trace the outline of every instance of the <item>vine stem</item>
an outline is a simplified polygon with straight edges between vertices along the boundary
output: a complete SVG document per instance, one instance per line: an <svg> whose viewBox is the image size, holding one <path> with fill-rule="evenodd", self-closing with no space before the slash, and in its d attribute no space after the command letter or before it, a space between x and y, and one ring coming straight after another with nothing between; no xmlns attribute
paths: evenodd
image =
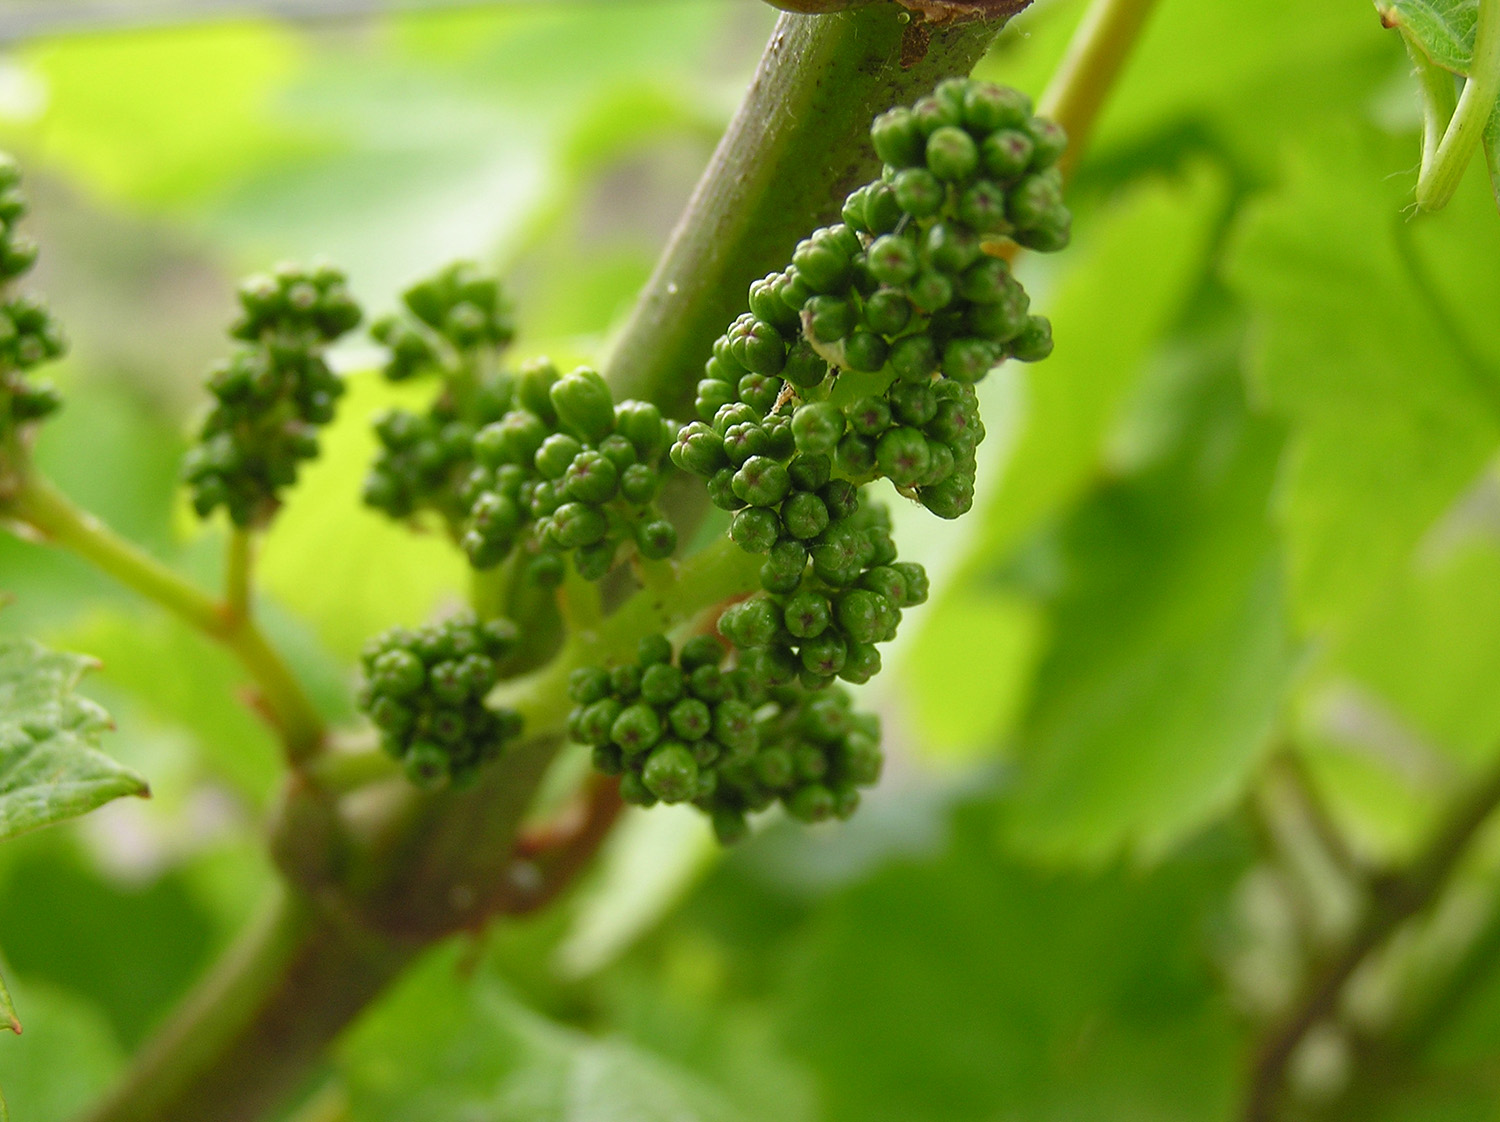
<svg viewBox="0 0 1500 1122"><path fill-rule="evenodd" d="M1070 143L1058 163L1065 178L1070 178L1103 106L1130 55L1155 4L1155 0L1094 0L1081 20L1057 69L1038 104L1038 112L1063 126Z"/></svg>
<svg viewBox="0 0 1500 1122"><path fill-rule="evenodd" d="M1428 160L1424 135L1424 157L1418 179L1415 198L1420 209L1431 211L1441 209L1452 197L1482 136L1500 93L1500 0L1479 0L1474 50L1467 81L1441 139ZM1424 92L1428 91L1429 80L1419 64Z"/></svg>
<svg viewBox="0 0 1500 1122"><path fill-rule="evenodd" d="M1478 786L1456 801L1423 851L1404 873L1376 883L1364 916L1345 945L1314 974L1291 1013L1270 1033L1259 1050L1253 1070L1242 1116L1244 1122L1270 1122L1281 1098L1288 1064L1311 1028L1335 1012L1346 983L1405 921L1428 907L1447 885L1474 838L1500 804L1500 766L1495 767Z"/></svg>
<svg viewBox="0 0 1500 1122"><path fill-rule="evenodd" d="M254 679L262 706L279 731L292 764L301 764L318 751L326 734L323 722L297 679L252 620L217 601L109 529L103 522L76 505L43 476L31 471L8 500L3 511L8 518L54 546L69 550L124 586L153 601L230 650ZM231 558L237 549L231 540Z"/></svg>
<svg viewBox="0 0 1500 1122"><path fill-rule="evenodd" d="M252 576L254 544L251 531L245 527L232 526L226 547L224 613L231 624L250 618L252 604Z"/></svg>
<svg viewBox="0 0 1500 1122"><path fill-rule="evenodd" d="M1413 64L1414 73L1418 80L1423 116L1423 146L1421 167L1429 167L1435 161L1439 145L1457 105L1457 94L1453 75L1429 59L1404 26L1399 31Z"/></svg>

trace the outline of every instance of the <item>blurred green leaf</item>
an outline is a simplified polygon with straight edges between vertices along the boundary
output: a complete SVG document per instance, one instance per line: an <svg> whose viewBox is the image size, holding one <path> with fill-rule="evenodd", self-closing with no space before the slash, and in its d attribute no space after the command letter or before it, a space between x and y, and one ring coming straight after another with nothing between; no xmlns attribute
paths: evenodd
<svg viewBox="0 0 1500 1122"><path fill-rule="evenodd" d="M282 773L279 747L269 729L238 696L245 682L240 666L220 647L180 623L148 607L134 610L96 610L73 626L49 636L53 641L91 651L103 665L98 679L102 687L114 691L109 699L127 728L137 708L141 717L189 733L194 751L216 777L223 778L252 805L265 805ZM162 666L172 666L172 673L161 673Z"/></svg>
<svg viewBox="0 0 1500 1122"><path fill-rule="evenodd" d="M1235 799L1270 741L1295 657L1284 619L1279 559L1266 511L1282 445L1280 431L1243 413L1236 371L1209 381L1189 439L1173 458L1137 477L1106 485L1070 518L1055 547L1063 586L1048 623L1054 639L1038 672L1032 701L1017 733L1016 792L1004 818L1011 843L1050 857L1097 863L1125 849L1156 857Z"/></svg>
<svg viewBox="0 0 1500 1122"><path fill-rule="evenodd" d="M414 533L361 503L361 485L377 448L369 417L381 407L412 400L421 388L402 393L372 373L350 377L337 422L322 431L320 458L305 470L264 545L257 570L269 593L311 625L320 640L341 659L352 661L368 637L395 624L421 623L445 596L455 599L465 594L467 566L457 548L439 532Z"/></svg>
<svg viewBox="0 0 1500 1122"><path fill-rule="evenodd" d="M1108 442L1168 325L1179 315L1202 269L1212 227L1222 203L1222 185L1207 168L1181 182L1149 181L1097 217L1068 256L1072 264L1044 304L1061 344L1044 366L1002 374L1022 380L1021 430L1007 449L998 485L981 490L983 506L971 521L973 538L957 579L938 586L935 603L922 614L918 636L902 658L922 739L940 746L972 749L986 741L997 743L1022 705L1042 626L1024 602L975 583L974 571L1000 563L1026 535L1067 509L1101 471L1109 454ZM1149 256L1154 268L1142 271L1136 264ZM955 625L969 641L954 641Z"/></svg>
<svg viewBox="0 0 1500 1122"><path fill-rule="evenodd" d="M273 95L304 62L296 35L271 23L238 23L49 40L28 46L22 55L42 84L46 107L34 126L9 127L25 138L30 130L46 159L71 171L94 190L154 208L212 196L254 166L317 142L317 134L298 133L271 117Z"/></svg>
<svg viewBox="0 0 1500 1122"><path fill-rule="evenodd" d="M210 953L229 933L215 930L205 907L195 898L189 881L175 869L136 882L104 875L78 845L33 845L0 881L0 936L17 982L41 982L76 995L98 1010L122 1046L135 1049L206 966ZM135 840L123 829L114 836L118 846ZM34 1011L27 1004L28 1036Z"/></svg>
<svg viewBox="0 0 1500 1122"><path fill-rule="evenodd" d="M986 562L1005 554L1028 532L1060 510L1087 488L1106 456L1105 440L1173 317L1180 314L1204 266L1212 226L1222 203L1222 185L1205 169L1185 182L1149 181L1119 203L1112 213L1099 215L1094 232L1071 253L1076 264L1043 303L1060 344L1048 362L1020 373L1026 384L1023 430L1006 462L999 484L986 497L976 554ZM1141 270L1138 263L1150 259L1153 268Z"/></svg>
<svg viewBox="0 0 1500 1122"><path fill-rule="evenodd" d="M0 840L87 812L117 797L149 795L146 781L97 750L98 736L110 727L109 717L97 706L74 693L79 680L94 663L81 656L51 652L29 639L0 640Z"/></svg>
<svg viewBox="0 0 1500 1122"><path fill-rule="evenodd" d="M598 1040L548 1022L516 1004L491 976L460 977L452 951L432 955L364 1018L340 1047L341 1068L348 1088L354 1122L409 1118L432 1122L459 1122L479 1118L492 1122L705 1122L738 1118L711 1090L690 1076L619 1042Z"/></svg>
<svg viewBox="0 0 1500 1122"><path fill-rule="evenodd" d="M1445 263L1429 260L1404 223L1404 188L1386 175L1405 160L1389 143L1343 130L1300 152L1289 170L1287 187L1252 212L1232 260L1232 276L1257 317L1256 376L1269 405L1292 422L1294 442L1281 505L1289 543L1292 598L1301 621L1317 628L1338 628L1410 565L1413 551L1438 518L1476 478L1497 444L1500 384L1486 357L1500 349L1500 322L1474 308L1461 311L1426 277ZM1463 230L1463 237L1492 263L1500 252L1500 231L1492 216ZM1454 317L1483 332L1472 346L1454 329Z"/></svg>
<svg viewBox="0 0 1500 1122"><path fill-rule="evenodd" d="M825 1122L941 1122L975 1118L1036 1120L1097 1118L1123 1122L1227 1118L1239 1073L1240 1030L1205 954L1207 933L1219 922L1243 857L1222 839L1166 863L1151 873L1047 874L1006 859L994 850L994 807L970 807L959 815L951 847L937 859L894 864L824 902L814 914L781 990L788 1043L819 1075Z"/></svg>
<svg viewBox="0 0 1500 1122"><path fill-rule="evenodd" d="M18 974L14 981L17 999L27 1011L25 1034L0 1040L0 1080L17 1122L68 1122L86 1108L106 1087L120 1067L123 1058L106 1025L95 1009L73 995L38 982L29 981Z"/></svg>

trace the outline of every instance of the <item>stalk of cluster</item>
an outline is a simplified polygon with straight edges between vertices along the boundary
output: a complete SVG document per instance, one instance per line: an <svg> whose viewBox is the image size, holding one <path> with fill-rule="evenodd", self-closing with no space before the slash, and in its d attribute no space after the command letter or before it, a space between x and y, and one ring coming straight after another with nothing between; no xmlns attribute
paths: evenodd
<svg viewBox="0 0 1500 1122"><path fill-rule="evenodd" d="M0 153L0 485L11 474L21 469L22 434L29 434L33 425L59 409L63 400L52 382L27 377L28 370L60 356L66 347L59 328L44 305L32 296L13 292L14 283L31 269L37 257L37 245L18 231L18 224L28 211L27 201L21 190L19 169L12 157Z"/></svg>
<svg viewBox="0 0 1500 1122"><path fill-rule="evenodd" d="M326 346L358 325L362 314L347 289L343 273L329 265L308 269L286 264L270 275L249 278L237 292L243 314L228 333L244 344L231 358L213 367L205 384L216 401L203 425L198 443L186 455L183 470L196 512L204 518L222 505L237 526L264 525L280 506L280 492L295 483L301 462L318 454L317 428L331 421L344 386L325 361Z"/></svg>
<svg viewBox="0 0 1500 1122"><path fill-rule="evenodd" d="M364 679L358 701L380 732L384 749L402 763L411 782L428 789L450 785L461 787L471 784L480 766L497 758L522 729L521 717L511 710L486 707L485 698L499 679L500 664L517 646L518 632L513 622L499 617L481 622L467 613L417 630L394 628L369 643L362 656Z"/></svg>
<svg viewBox="0 0 1500 1122"><path fill-rule="evenodd" d="M372 335L390 351L382 374L393 383L431 375L440 379L440 389L425 414L393 408L376 417L374 426L381 448L363 487L364 502L396 519L412 519L424 511L436 512L456 539L461 535L469 510L463 497L464 485L474 468L472 443L478 429L503 417L513 406L516 376L500 366L500 358L515 336L512 312L496 280L467 263L456 263L405 291L402 311L379 319L372 327Z"/></svg>
<svg viewBox="0 0 1500 1122"><path fill-rule="evenodd" d="M569 722L572 738L592 747L594 767L606 774L620 776L621 797L635 805L690 802L709 815L720 840L728 845L746 833L746 815L780 801L795 818L810 822L851 815L859 802L858 788L875 783L881 768L878 720L851 713L847 696L836 689L815 693L795 684L779 683L752 664L725 668L725 649L711 636L694 636L677 653L666 636L654 635L641 640L635 661L612 667L576 670L569 685L574 707Z"/></svg>

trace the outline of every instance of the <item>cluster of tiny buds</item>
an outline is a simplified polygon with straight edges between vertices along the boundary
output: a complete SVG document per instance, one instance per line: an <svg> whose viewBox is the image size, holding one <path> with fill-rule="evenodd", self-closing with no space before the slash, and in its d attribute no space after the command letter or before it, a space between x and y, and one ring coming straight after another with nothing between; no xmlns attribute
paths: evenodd
<svg viewBox="0 0 1500 1122"><path fill-rule="evenodd" d="M858 802L858 788L875 782L880 772L877 721L850 713L847 696L833 690L816 693L766 680L750 667L725 668L726 651L713 636L695 636L676 651L664 635L653 635L641 640L635 660L609 668L584 668L573 672L569 693L575 705L568 722L573 739L592 748L594 766L603 773L620 776L621 797L634 805L689 802L708 814L721 841L731 843L746 833L746 816L780 801L793 816L809 822L851 814Z"/></svg>
<svg viewBox="0 0 1500 1122"><path fill-rule="evenodd" d="M486 706L485 699L500 678L501 664L518 646L517 626L505 619L478 620L472 615L459 615L434 625L411 630L396 627L369 643L361 657L364 679L358 702L380 732L384 749L401 763L412 782L429 789L446 785L461 787L472 782L480 766L497 758L521 730L521 719L513 711Z"/></svg>
<svg viewBox="0 0 1500 1122"><path fill-rule="evenodd" d="M665 472L665 454L675 427L652 404L635 401L616 402L600 374L583 367L563 376L549 362L537 361L524 368L517 385L515 405L499 420L480 428L471 442L475 467L462 492L470 516L461 542L475 568L485 569L500 564L521 544L555 555L570 554L576 570L587 579L598 580L613 567L622 544L632 543L641 556L655 561L672 555L678 542L675 528L655 505Z"/></svg>
<svg viewBox="0 0 1500 1122"><path fill-rule="evenodd" d="M30 369L61 356L66 346L59 328L43 303L32 296L13 292L13 283L29 271L37 258L37 245L19 231L18 224L29 208L21 188L19 167L11 157L0 153L0 477L9 474L20 465L8 463L19 450L21 430L57 411L63 402L54 384L25 376Z"/></svg>
<svg viewBox="0 0 1500 1122"><path fill-rule="evenodd" d="M500 366L500 356L514 339L513 315L496 279L468 263L456 263L408 289L402 296L402 311L384 316L372 326L372 336L387 348L388 359L381 371L386 379L398 383L428 374L440 378L440 386L425 414L394 407L377 416L374 427L381 449L364 484L363 501L395 519L412 519L423 511L435 511L455 539L461 535L470 510L461 493L474 467L473 441L478 429L502 418L513 406L516 378Z"/></svg>
<svg viewBox="0 0 1500 1122"><path fill-rule="evenodd" d="M231 337L244 343L233 356L213 367L206 382L215 402L201 429L199 440L185 458L183 473L191 488L194 508L204 518L222 505L237 526L263 525L280 505L280 492L295 482L301 463L318 453L317 429L331 421L344 386L323 358L327 345L356 326L362 314L347 289L344 274L328 265L307 269L285 264L271 275L252 277L239 287L240 317L230 329Z"/></svg>

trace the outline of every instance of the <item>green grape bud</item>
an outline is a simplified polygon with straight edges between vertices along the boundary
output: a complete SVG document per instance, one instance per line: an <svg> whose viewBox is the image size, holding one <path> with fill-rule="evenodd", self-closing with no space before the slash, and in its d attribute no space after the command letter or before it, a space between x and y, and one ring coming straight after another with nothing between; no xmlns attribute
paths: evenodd
<svg viewBox="0 0 1500 1122"><path fill-rule="evenodd" d="M673 657L673 646L664 634L656 633L642 638L637 645L637 662L642 667L670 663Z"/></svg>
<svg viewBox="0 0 1500 1122"><path fill-rule="evenodd" d="M943 97L938 96L934 93L918 100L911 109L924 136L929 136L937 130L946 126L958 126L961 122L962 107L961 100L951 96Z"/></svg>
<svg viewBox="0 0 1500 1122"><path fill-rule="evenodd" d="M926 166L940 180L957 183L966 181L974 175L979 163L978 149L971 136L960 127L945 126L935 130L928 138L926 146Z"/></svg>
<svg viewBox="0 0 1500 1122"><path fill-rule="evenodd" d="M902 603L903 607L915 606L926 602L929 594L928 578L925 570L920 564L913 562L898 562L891 566L900 573L906 584L906 591Z"/></svg>
<svg viewBox="0 0 1500 1122"><path fill-rule="evenodd" d="M827 402L817 402L803 405L795 411L791 424L791 430L799 451L807 455L816 455L831 452L836 446L845 429L845 418L837 407Z"/></svg>
<svg viewBox="0 0 1500 1122"><path fill-rule="evenodd" d="M904 107L897 107L883 113L874 120L871 129L871 139L876 152L880 159L892 167L900 168L913 166L922 163L925 149L923 133L912 111Z"/></svg>
<svg viewBox="0 0 1500 1122"><path fill-rule="evenodd" d="M562 478L575 457L582 451L582 445L573 437L564 433L553 433L545 438L534 457L534 465L543 478L549 480L557 480Z"/></svg>
<svg viewBox="0 0 1500 1122"><path fill-rule="evenodd" d="M615 406L609 387L598 373L585 367L580 367L552 384L549 390L550 399L560 423L584 441L596 443L614 428Z"/></svg>
<svg viewBox="0 0 1500 1122"><path fill-rule="evenodd" d="M841 291L848 284L851 262L848 254L834 240L815 236L798 243L791 259L800 276L817 292L828 293Z"/></svg>
<svg viewBox="0 0 1500 1122"><path fill-rule="evenodd" d="M807 540L817 537L827 527L829 520L828 508L817 495L807 491L799 491L789 496L782 509L782 520L788 533L799 539Z"/></svg>
<svg viewBox="0 0 1500 1122"><path fill-rule="evenodd" d="M613 498L618 490L619 472L613 463L597 451L585 450L574 456L564 472L562 485L563 493L568 499L592 505L599 505Z"/></svg>
<svg viewBox="0 0 1500 1122"><path fill-rule="evenodd" d="M829 602L825 597L811 590L805 590L794 595L788 599L783 612L783 624L791 634L799 638L811 638L820 634L826 629L832 618Z"/></svg>
<svg viewBox="0 0 1500 1122"><path fill-rule="evenodd" d="M440 745L427 741L418 741L410 746L404 756L403 763L405 774L413 785L425 790L436 790L446 785L451 777L451 768L448 755Z"/></svg>
<svg viewBox="0 0 1500 1122"><path fill-rule="evenodd" d="M897 174L892 182L892 187L896 200L904 211L916 218L925 218L934 215L941 209L946 198L946 189L933 173L922 167L908 167Z"/></svg>
<svg viewBox="0 0 1500 1122"><path fill-rule="evenodd" d="M1067 136L1061 126L1049 119L1038 117L1031 117L1023 125L1024 130L1036 147L1031 160L1031 167L1035 170L1045 170L1057 162L1067 148Z"/></svg>
<svg viewBox="0 0 1500 1122"><path fill-rule="evenodd" d="M693 636L683 644L679 654L679 663L685 672L690 674L704 666L717 666L723 660L724 652L720 644L709 634Z"/></svg>
<svg viewBox="0 0 1500 1122"><path fill-rule="evenodd" d="M774 604L764 596L756 596L726 610L721 616L719 622L720 631L735 647L746 650L765 646L773 640L781 625L780 613Z"/></svg>
<svg viewBox="0 0 1500 1122"><path fill-rule="evenodd" d="M779 534L779 522L776 514L765 507L748 507L737 512L731 522L730 538L743 549L752 553L767 553L775 543Z"/></svg>
<svg viewBox="0 0 1500 1122"><path fill-rule="evenodd" d="M656 519L651 521L640 523L636 530L636 543L642 555L649 560L662 560L670 556L675 552L678 542L677 531L672 523L664 519Z"/></svg>
<svg viewBox="0 0 1500 1122"><path fill-rule="evenodd" d="M879 283L899 289L917 275L920 265L916 248L908 238L887 233L874 241L868 251L867 262L871 274Z"/></svg>
<svg viewBox="0 0 1500 1122"><path fill-rule="evenodd" d="M803 313L813 338L822 343L833 343L845 337L853 329L856 319L854 308L848 301L838 297L818 294L808 301Z"/></svg>
<svg viewBox="0 0 1500 1122"><path fill-rule="evenodd" d="M668 714L668 722L675 735L683 741L699 741L708 735L712 727L712 715L707 705L702 701L695 698L684 698L674 704Z"/></svg>
<svg viewBox="0 0 1500 1122"><path fill-rule="evenodd" d="M590 667L582 667L573 671L569 676L568 694L571 700L580 705L588 705L606 698L610 691L609 674L604 669Z"/></svg>
<svg viewBox="0 0 1500 1122"><path fill-rule="evenodd" d="M1010 350L1013 357L1024 362L1037 362L1049 356L1054 348L1050 321L1045 316L1035 315L1028 317L1025 326L1010 344Z"/></svg>
<svg viewBox="0 0 1500 1122"><path fill-rule="evenodd" d="M865 190L864 216L869 233L877 236L887 234L896 229L904 218L904 214L892 188L888 183L877 182L869 185Z"/></svg>
<svg viewBox="0 0 1500 1122"><path fill-rule="evenodd" d="M861 329L856 329L846 338L844 347L845 364L849 369L865 372L878 371L884 364L889 352L889 346L880 335Z"/></svg>
<svg viewBox="0 0 1500 1122"><path fill-rule="evenodd" d="M765 456L751 456L733 477L733 487L736 494L747 503L757 507L769 507L780 503L790 490L790 481L785 466Z"/></svg>
<svg viewBox="0 0 1500 1122"><path fill-rule="evenodd" d="M926 439L923 433L918 430L904 426L888 429L878 440L875 447L875 459L881 473L899 487L910 487L919 481L929 468L929 456Z"/></svg>
<svg viewBox="0 0 1500 1122"><path fill-rule="evenodd" d="M805 339L799 339L789 350L786 363L781 372L781 376L793 385L806 389L820 385L828 377L829 365L809 344Z"/></svg>
<svg viewBox="0 0 1500 1122"><path fill-rule="evenodd" d="M653 750L641 772L641 780L649 791L664 802L671 803L686 801L697 793L699 776L697 764L688 748L676 741L667 741Z"/></svg>
<svg viewBox="0 0 1500 1122"><path fill-rule="evenodd" d="M880 673L882 663L880 652L872 643L850 642L844 667L839 672L839 677L854 684L864 684Z"/></svg>
<svg viewBox="0 0 1500 1122"><path fill-rule="evenodd" d="M642 675L640 687L641 696L644 701L658 707L670 705L682 696L685 688L685 680L682 670L668 661L657 661L645 666Z"/></svg>
<svg viewBox="0 0 1500 1122"><path fill-rule="evenodd" d="M567 502L558 507L553 515L554 537L561 548L572 549L595 544L603 540L608 531L607 517L597 509L578 502Z"/></svg>
<svg viewBox="0 0 1500 1122"><path fill-rule="evenodd" d="M964 383L973 383L982 379L998 362L1001 356L995 344L987 339L966 337L949 340L944 349L942 371L945 376Z"/></svg>
<svg viewBox="0 0 1500 1122"><path fill-rule="evenodd" d="M861 399L849 406L847 412L849 427L851 431L861 436L870 437L877 436L888 428L891 422L891 410L882 398L872 396Z"/></svg>
<svg viewBox="0 0 1500 1122"><path fill-rule="evenodd" d="M659 717L653 707L643 703L636 703L625 708L612 724L610 731L611 740L618 746L627 758L635 756L649 749L660 739L662 731Z"/></svg>
<svg viewBox="0 0 1500 1122"><path fill-rule="evenodd" d="M1021 127L1029 118L1031 107L1029 100L1021 91L987 82L976 82L971 85L965 95L963 105L963 123L977 133L990 133L999 129Z"/></svg>
<svg viewBox="0 0 1500 1122"><path fill-rule="evenodd" d="M1029 173L1016 183L1007 196L1007 217L1014 225L1023 230L1042 225L1061 205L1061 192L1060 181L1054 171Z"/></svg>
<svg viewBox="0 0 1500 1122"><path fill-rule="evenodd" d="M999 180L1007 182L1016 180L1029 169L1035 149L1034 141L1025 133L1015 129L1008 129L990 134L981 145L981 164L985 174Z"/></svg>

